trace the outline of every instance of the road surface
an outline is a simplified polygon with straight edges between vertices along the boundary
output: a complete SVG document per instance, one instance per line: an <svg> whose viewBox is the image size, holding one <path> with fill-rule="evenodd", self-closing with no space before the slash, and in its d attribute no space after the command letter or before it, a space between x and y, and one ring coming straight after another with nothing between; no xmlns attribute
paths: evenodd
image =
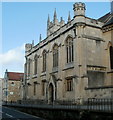
<svg viewBox="0 0 113 120"><path fill-rule="evenodd" d="M2 110L0 106L0 116L2 112L2 120L45 120L43 119L38 117L25 113L19 111L12 108L4 107L3 105Z"/></svg>

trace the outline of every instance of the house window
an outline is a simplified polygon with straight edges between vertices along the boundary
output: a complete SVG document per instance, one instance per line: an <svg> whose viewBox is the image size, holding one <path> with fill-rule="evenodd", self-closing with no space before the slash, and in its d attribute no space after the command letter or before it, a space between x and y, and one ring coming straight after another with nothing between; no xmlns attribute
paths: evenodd
<svg viewBox="0 0 113 120"><path fill-rule="evenodd" d="M113 68L113 47L111 45L110 47L110 66L112 70Z"/></svg>
<svg viewBox="0 0 113 120"><path fill-rule="evenodd" d="M37 64L38 60L37 54L34 58L34 73L36 76L37 72L37 66L38 62Z"/></svg>
<svg viewBox="0 0 113 120"><path fill-rule="evenodd" d="M44 97L45 93L45 81L42 81L42 94Z"/></svg>
<svg viewBox="0 0 113 120"><path fill-rule="evenodd" d="M68 79L66 81L66 90L69 91L73 91L73 82L72 78Z"/></svg>
<svg viewBox="0 0 113 120"><path fill-rule="evenodd" d="M15 86L15 83L13 82L11 82L11 86Z"/></svg>
<svg viewBox="0 0 113 120"><path fill-rule="evenodd" d="M73 38L72 37L68 37L66 41L66 49L67 59L67 63L73 62L74 60L74 56L73 43Z"/></svg>
<svg viewBox="0 0 113 120"><path fill-rule="evenodd" d="M36 95L36 85L37 85L34 81L34 95Z"/></svg>
<svg viewBox="0 0 113 120"><path fill-rule="evenodd" d="M13 95L14 93L15 92L10 92L10 95Z"/></svg>
<svg viewBox="0 0 113 120"><path fill-rule="evenodd" d="M47 60L46 56L47 58L46 51L44 49L43 54L43 72L47 71L46 70L46 60L47 62L46 58Z"/></svg>
<svg viewBox="0 0 113 120"><path fill-rule="evenodd" d="M53 48L53 67L58 67L58 45L55 45Z"/></svg>

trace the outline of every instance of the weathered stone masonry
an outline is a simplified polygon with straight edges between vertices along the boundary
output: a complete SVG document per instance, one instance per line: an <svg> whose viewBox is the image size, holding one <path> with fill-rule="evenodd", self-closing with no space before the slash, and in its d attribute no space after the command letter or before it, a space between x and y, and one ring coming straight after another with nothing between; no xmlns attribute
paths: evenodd
<svg viewBox="0 0 113 120"><path fill-rule="evenodd" d="M23 88L25 93L24 94L24 98L28 99L32 99L43 100L47 101L50 103L56 100L67 100L78 99L82 98L86 100L86 99L91 98L109 98L113 97L113 39L113 13L112 11L106 15L97 20L86 17L85 14L86 7L84 3L77 3L73 4L74 16L72 20L69 13L67 24L61 17L60 23L57 18L56 9L54 15L54 19L55 20L51 21L48 15L47 28L47 35L46 39L42 40L40 36L40 42L36 45L30 44L26 44L25 56L26 60L25 67L25 79Z"/></svg>

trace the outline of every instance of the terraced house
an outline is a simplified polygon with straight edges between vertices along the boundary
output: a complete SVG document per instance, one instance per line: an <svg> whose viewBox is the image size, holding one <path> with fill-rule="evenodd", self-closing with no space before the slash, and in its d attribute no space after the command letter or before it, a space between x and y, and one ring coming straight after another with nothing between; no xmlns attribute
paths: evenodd
<svg viewBox="0 0 113 120"><path fill-rule="evenodd" d="M2 98L3 102L18 102L16 101L21 100L21 88L20 90L21 86L21 82L23 79L24 73L14 72L8 72L7 68L4 76L4 77L2 81L3 82L2 89Z"/></svg>
<svg viewBox="0 0 113 120"><path fill-rule="evenodd" d="M24 91L24 95L23 98L29 100L38 100L47 101L49 104L55 101L66 100L82 99L86 100L89 98L113 98L113 2L111 2L111 9L109 13L105 15L98 19L93 19L86 16L85 13L86 7L84 3L79 2L74 4L73 7L74 15L72 20L69 14L67 24L62 18L58 22L56 10L55 9L54 16L54 20L50 21L49 15L47 22L47 36L44 40L40 40L40 42L36 45L30 44L26 44L25 49L25 56L26 60L25 67L25 78L23 87Z"/></svg>

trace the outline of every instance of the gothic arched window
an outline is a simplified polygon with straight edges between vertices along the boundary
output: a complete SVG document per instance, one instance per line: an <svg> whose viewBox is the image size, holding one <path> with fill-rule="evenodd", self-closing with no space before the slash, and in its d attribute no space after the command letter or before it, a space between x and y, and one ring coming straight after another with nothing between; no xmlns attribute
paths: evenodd
<svg viewBox="0 0 113 120"><path fill-rule="evenodd" d="M53 67L58 67L58 45L54 45L53 50Z"/></svg>
<svg viewBox="0 0 113 120"><path fill-rule="evenodd" d="M74 56L73 43L73 38L69 36L66 40L66 53L67 59L67 63L73 62L74 60Z"/></svg>
<svg viewBox="0 0 113 120"><path fill-rule="evenodd" d="M36 76L37 72L38 59L37 55L35 55L34 60L34 73Z"/></svg>
<svg viewBox="0 0 113 120"><path fill-rule="evenodd" d="M112 70L113 68L113 47L111 45L109 49L110 49L110 66Z"/></svg>
<svg viewBox="0 0 113 120"><path fill-rule="evenodd" d="M42 55L43 57L43 72L47 71L46 70L46 68L47 56L46 50L44 50Z"/></svg>

